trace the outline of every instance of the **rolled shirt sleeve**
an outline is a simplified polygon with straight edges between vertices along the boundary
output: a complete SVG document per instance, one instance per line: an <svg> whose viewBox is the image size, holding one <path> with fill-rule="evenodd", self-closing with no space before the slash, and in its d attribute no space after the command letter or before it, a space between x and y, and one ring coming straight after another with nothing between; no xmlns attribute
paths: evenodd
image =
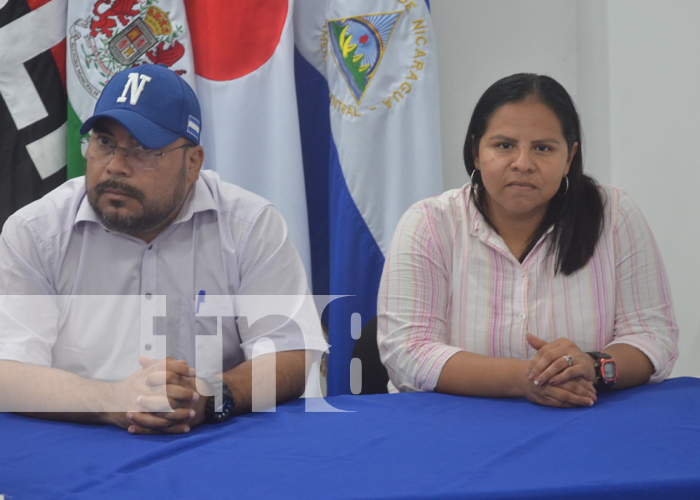
<svg viewBox="0 0 700 500"><path fill-rule="evenodd" d="M448 332L449 284L450 280L449 249L440 245L436 239L424 205L416 204L404 215L397 226L385 263L378 294L378 340L380 356L395 387L401 391L433 391L444 365L451 357L462 349L449 345Z"/></svg>
<svg viewBox="0 0 700 500"><path fill-rule="evenodd" d="M654 366L655 371L649 382L660 382L669 377L678 355L678 330L672 306L670 287L660 252L649 227L641 211L627 194L618 190L613 235L617 277L615 324L612 344L628 344L638 349L646 355Z"/></svg>

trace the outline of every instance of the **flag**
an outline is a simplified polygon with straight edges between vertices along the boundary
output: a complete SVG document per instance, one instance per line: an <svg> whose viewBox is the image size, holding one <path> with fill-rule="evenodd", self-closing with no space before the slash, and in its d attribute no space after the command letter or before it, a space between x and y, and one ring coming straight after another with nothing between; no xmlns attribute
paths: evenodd
<svg viewBox="0 0 700 500"><path fill-rule="evenodd" d="M396 225L405 211L417 201L443 192L440 145L439 107L436 50L428 3L422 0L315 0L299 2L295 14L297 87L305 168L310 211L310 231L315 251L313 273L319 278L317 294L326 285L329 295L351 295L332 302L325 320L329 330L328 395L349 393L352 348L361 326L376 315L377 292L385 257ZM316 216L324 209L329 216Z"/></svg>
<svg viewBox="0 0 700 500"><path fill-rule="evenodd" d="M211 0L205 1L185 0L194 51L197 93L202 107L203 134L202 139L205 151L204 167L217 171L223 180L236 184L271 201L285 218L290 238L298 251L310 277L311 272L307 210L295 91L294 66L293 0Z"/></svg>
<svg viewBox="0 0 700 500"><path fill-rule="evenodd" d="M191 44L185 9L182 0L68 0L67 22L62 29L67 32L68 58L67 85L68 95L67 118L67 136L68 178L84 175L85 162L80 148L86 146L85 137L80 135L79 130L83 122L93 114L95 105L105 85L116 72L143 64L164 64L180 75L194 90L195 80Z"/></svg>
<svg viewBox="0 0 700 500"><path fill-rule="evenodd" d="M5 0L0 10L0 228L13 212L57 187L66 180L66 106L65 73L66 41L65 29L67 0Z"/></svg>

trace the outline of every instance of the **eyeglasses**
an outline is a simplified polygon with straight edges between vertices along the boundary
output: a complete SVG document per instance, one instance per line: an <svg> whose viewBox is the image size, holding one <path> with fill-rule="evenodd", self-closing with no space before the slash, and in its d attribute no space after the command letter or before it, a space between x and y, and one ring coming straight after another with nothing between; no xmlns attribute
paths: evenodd
<svg viewBox="0 0 700 500"><path fill-rule="evenodd" d="M169 153L182 148L192 147L192 144L186 143L178 147L165 151L145 148L139 144L128 148L116 146L112 140L104 137L97 136L92 138L86 137L81 140L81 152L85 158L101 166L110 162L116 153L116 150L123 150L126 162L131 168L143 170L154 170L158 165L159 159Z"/></svg>

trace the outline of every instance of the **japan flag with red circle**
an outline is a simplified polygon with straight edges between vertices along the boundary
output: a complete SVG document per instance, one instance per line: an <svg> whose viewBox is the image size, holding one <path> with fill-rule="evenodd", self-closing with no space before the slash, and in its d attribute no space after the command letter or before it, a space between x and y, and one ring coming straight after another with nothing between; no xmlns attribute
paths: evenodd
<svg viewBox="0 0 700 500"><path fill-rule="evenodd" d="M206 2L186 0L185 4L193 49L197 92L202 109L202 141L205 151L205 168L217 171L223 180L236 184L271 201L286 219L291 239L299 253L310 277L310 251L306 200L295 86L294 63L293 0L210 0Z"/></svg>

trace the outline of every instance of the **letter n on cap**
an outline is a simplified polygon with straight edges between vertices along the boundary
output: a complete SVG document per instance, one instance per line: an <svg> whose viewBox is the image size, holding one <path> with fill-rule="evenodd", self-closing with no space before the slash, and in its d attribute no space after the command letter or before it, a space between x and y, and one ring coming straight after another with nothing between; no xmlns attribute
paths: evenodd
<svg viewBox="0 0 700 500"><path fill-rule="evenodd" d="M122 94L117 100L118 103L124 103L127 99L127 93L131 88L130 103L132 105L136 105L138 101L146 83L151 81L151 77L144 75L140 75L137 73L132 73L128 75L128 80L125 86Z"/></svg>

